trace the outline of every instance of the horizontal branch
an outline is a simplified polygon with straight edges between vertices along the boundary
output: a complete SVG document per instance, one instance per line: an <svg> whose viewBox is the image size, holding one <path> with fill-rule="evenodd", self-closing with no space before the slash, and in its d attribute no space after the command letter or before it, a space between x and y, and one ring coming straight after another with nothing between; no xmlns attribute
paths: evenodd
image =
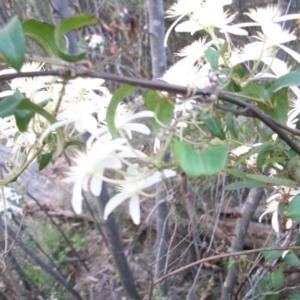
<svg viewBox="0 0 300 300"><path fill-rule="evenodd" d="M226 253L209 257L207 257L189 264L170 272L166 275L162 276L153 282L153 285L156 285L163 281L169 277L175 275L200 264L221 259L238 256L247 255L255 253L270 251L277 251L296 250L300 250L300 246L293 246L289 247L282 247L264 248L247 250L234 252Z"/></svg>
<svg viewBox="0 0 300 300"><path fill-rule="evenodd" d="M124 84L128 84L144 88L169 92L172 93L186 95L198 95L208 97L212 95L216 95L217 99L234 104L242 108L244 108L243 113L248 110L250 116L260 120L277 134L289 146L300 156L300 147L279 128L283 128L284 125L279 126L277 122L262 112L251 104L229 94L214 87L206 89L200 89L170 84L166 82L157 80L151 80L128 77L102 72L92 71L84 73L81 69L76 76L76 69L74 77L65 75L74 73L74 70L52 70L29 72L22 72L0 75L0 81L11 80L15 78L43 76L55 76L70 79L77 77L75 76L81 77L100 78L105 80L112 81ZM294 134L297 134L291 130L286 126L284 129ZM202 98L200 102L204 102ZM208 101L212 100L206 99Z"/></svg>

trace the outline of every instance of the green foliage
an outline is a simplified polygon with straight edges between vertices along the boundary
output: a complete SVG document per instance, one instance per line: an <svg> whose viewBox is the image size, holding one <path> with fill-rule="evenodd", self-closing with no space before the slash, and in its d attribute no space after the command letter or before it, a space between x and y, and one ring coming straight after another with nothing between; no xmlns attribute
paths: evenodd
<svg viewBox="0 0 300 300"><path fill-rule="evenodd" d="M227 138L223 129L223 126L218 115L214 114L214 115L203 117L202 119L209 130L214 137L218 137L219 139L224 140Z"/></svg>
<svg viewBox="0 0 300 300"><path fill-rule="evenodd" d="M124 85L114 93L114 94L107 109L106 118L107 125L109 130L110 130L111 135L116 139L119 135L118 131L115 125L115 117L118 105L123 101L125 97L133 93L136 89L136 87L128 85Z"/></svg>
<svg viewBox="0 0 300 300"><path fill-rule="evenodd" d="M46 52L49 56L55 58L59 58L58 50L56 44L57 42L60 46L60 49L64 49L65 52L65 49L64 40L56 41L55 43L54 36L55 26L51 24L44 23L34 19L29 19L23 23L23 29L25 36L30 38L32 39L40 45Z"/></svg>
<svg viewBox="0 0 300 300"><path fill-rule="evenodd" d="M85 52L80 53L77 55L69 55L65 53L65 49L61 47L61 41L64 37L64 35L70 31L82 28L90 25L94 25L98 24L98 19L92 15L88 15L86 14L65 19L55 28L54 33L54 38L56 45L58 54L60 58L68 62L77 62L85 58L86 54Z"/></svg>
<svg viewBox="0 0 300 300"><path fill-rule="evenodd" d="M162 99L157 92L152 90L148 90L145 95L145 104L148 110L149 110L155 113L156 117L157 118L151 118L150 121L153 130L156 135L159 134L160 131L163 125L168 126L170 125L173 118L173 114L174 106L170 99Z"/></svg>
<svg viewBox="0 0 300 300"><path fill-rule="evenodd" d="M24 35L22 30L22 26L18 18L19 17L14 16L3 28L0 28L0 55L2 54L3 56L14 69L20 70L22 66L25 59L25 40Z"/></svg>
<svg viewBox="0 0 300 300"><path fill-rule="evenodd" d="M182 169L188 176L197 177L203 175L212 175L216 174L222 170L226 166L227 160L227 147L223 145L211 147L199 153L193 150L187 143L178 141L174 141L173 146L173 150L175 159L178 163Z"/></svg>
<svg viewBox="0 0 300 300"><path fill-rule="evenodd" d="M293 198L293 199L288 205L287 211L286 212L286 216L294 220L299 222L300 220L300 196L298 195Z"/></svg>

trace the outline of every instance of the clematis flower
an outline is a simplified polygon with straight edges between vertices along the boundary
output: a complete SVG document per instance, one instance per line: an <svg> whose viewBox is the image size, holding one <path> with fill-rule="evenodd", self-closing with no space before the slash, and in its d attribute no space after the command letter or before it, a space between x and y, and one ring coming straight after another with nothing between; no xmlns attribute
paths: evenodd
<svg viewBox="0 0 300 300"><path fill-rule="evenodd" d="M127 168L127 175L124 182L120 183L119 188L121 192L110 199L105 207L104 212L104 219L106 219L112 211L126 200L129 199L129 212L132 219L135 224L140 224L140 196L141 192L145 197L144 189L150 187L166 178L172 177L176 175L176 172L172 170L166 170L160 171L162 172L157 171L151 174L142 174L137 168L137 166Z"/></svg>
<svg viewBox="0 0 300 300"><path fill-rule="evenodd" d="M258 32L257 40L260 40L264 47L267 49L271 47L279 47L291 56L298 62L300 62L300 55L293 50L287 47L282 45L283 44L298 38L293 34L292 34L287 31L282 29L278 22L300 18L300 14L294 14L282 16L280 10L275 6L267 6L266 8L262 8L250 9L248 13L244 13L257 23L251 24L261 26L262 32Z"/></svg>
<svg viewBox="0 0 300 300"><path fill-rule="evenodd" d="M82 190L86 191L90 190L93 195L98 196L100 195L102 188L102 179L105 168L116 169L121 169L122 164L116 153L126 141L126 139L116 139L111 141L104 141L98 140L89 147L88 146L86 152L77 152L74 161L74 166L71 166L64 181L70 183L74 183L72 197L72 206L75 212L79 215L82 211Z"/></svg>
<svg viewBox="0 0 300 300"><path fill-rule="evenodd" d="M279 203L284 197L288 196L288 200L289 202L293 200L293 199L296 195L300 194L300 190L287 187L282 187L279 189L283 190L281 192L277 192L270 196L267 200L267 207L265 211L259 218L259 222L261 222L263 217L267 214L272 213L272 216L271 223L274 230L277 234L280 230L280 227L278 217L278 207ZM288 219L286 225L287 227L289 227L291 223ZM278 191L278 187L273 187L276 188Z"/></svg>

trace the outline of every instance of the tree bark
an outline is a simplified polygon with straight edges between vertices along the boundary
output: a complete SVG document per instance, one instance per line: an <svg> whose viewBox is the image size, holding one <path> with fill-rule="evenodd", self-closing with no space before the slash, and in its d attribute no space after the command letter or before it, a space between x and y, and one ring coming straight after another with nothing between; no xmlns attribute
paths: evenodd
<svg viewBox="0 0 300 300"><path fill-rule="evenodd" d="M147 0L147 4L149 19L149 28L151 49L152 71L152 77L156 79L162 76L165 71L167 66L165 49L163 45L165 34L163 0ZM169 245L168 219L169 213L169 209L168 204L165 202L158 206L157 211L157 254L156 259L157 261L155 269L155 278L158 278L166 273L166 262ZM168 292L167 280L165 280L159 286L162 296L167 296ZM162 191L156 198L156 202L157 202L166 197L165 191ZM166 163L171 159L168 153L164 159ZM162 190L162 185L158 183L157 190Z"/></svg>
<svg viewBox="0 0 300 300"><path fill-rule="evenodd" d="M244 246L244 242L247 234L249 225L252 218L258 206L263 194L263 188L252 188L243 207L242 218L239 218L236 224L234 238L232 242L231 248L233 252L238 251L242 251ZM239 270L239 265L237 261L233 266L231 266L228 272L224 283L223 283L221 300L228 300L232 298L234 288L238 278Z"/></svg>

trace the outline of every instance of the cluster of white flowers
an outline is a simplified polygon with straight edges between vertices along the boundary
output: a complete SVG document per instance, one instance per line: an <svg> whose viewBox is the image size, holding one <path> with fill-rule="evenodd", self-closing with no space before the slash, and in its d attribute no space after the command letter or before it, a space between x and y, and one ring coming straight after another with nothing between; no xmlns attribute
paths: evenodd
<svg viewBox="0 0 300 300"><path fill-rule="evenodd" d="M82 134L87 132L91 135L86 144L85 152L76 151L73 166L69 169L65 182L74 183L72 198L72 205L75 212L79 214L82 212L82 190L89 191L96 196L100 195L103 181L109 182L119 186L121 192L110 200L105 210L104 217L107 218L111 211L123 201L129 199L130 215L136 224L140 223L139 195L148 196L143 190L166 178L176 175L175 171L169 170L160 171L138 167L139 159L142 166L146 160L146 155L140 151L133 148L129 142L134 132L148 135L152 132L146 125L132 121L143 118L153 117L154 113L150 111L143 111L135 114L119 105L115 118L115 127L122 138L113 138L106 124L106 118L107 108L111 99L111 93L102 85L104 81L100 79L76 78L65 83L56 78L47 78L39 77L31 78L14 79L10 84L11 90L0 93L0 97L10 96L17 90L34 103L38 104L45 100L49 100L43 108L55 117L57 122L51 124L45 119L36 113L32 118L26 131L21 133L17 126L14 116L8 116L0 120L0 138L6 138L8 147L12 148L12 157L9 165L14 173L28 161L34 161L41 146L44 153L55 149L55 143L48 143L47 137L60 127L64 130L66 143L76 139ZM37 71L42 69L42 64L28 63L23 66L22 71ZM105 169L110 169L110 178L105 176ZM4 70L1 74L15 72L12 70Z"/></svg>
<svg viewBox="0 0 300 300"><path fill-rule="evenodd" d="M283 29L280 22L300 18L300 14L283 15L277 6L269 6L262 8L250 9L245 15L250 18L248 23L231 24L236 15L225 10L225 6L231 4L232 0L178 0L167 12L167 18L177 18L166 34L165 46L171 31L175 28L175 32L188 32L193 35L197 31L205 31L207 36L198 40L187 46L177 53L181 59L163 75L162 79L173 84L203 88L211 86L209 75L215 71L208 62L205 56L207 50L219 51L224 43L228 43L229 51L224 55L219 55L218 68L219 74L223 72L223 66L231 68L242 63L253 61L249 66L249 73L253 77L242 79L246 82L239 82L241 86L245 86L252 80L263 78L277 78L289 73L289 68L286 63L276 57L277 49L282 49L300 64L300 55L283 44L297 39L296 35ZM267 209L260 219L267 213L273 213L272 224L275 231L279 231L278 213L277 208L280 200L286 195L290 195L289 202L300 192L296 189L288 189L284 187L274 187L276 193L267 199ZM230 151L231 157L240 157L248 155L244 162L248 168L256 168L257 152L249 156L248 152L262 144L243 145ZM290 104L291 108L288 114L286 125L292 128L296 127L300 112L300 89L294 85L291 89L296 99ZM251 37L251 42L240 48L234 48L230 38L230 34L239 35L248 35L245 27L252 27L257 28L256 35ZM278 170L282 170L284 166L273 162L273 166L269 166L269 176L275 176ZM262 69L258 67L261 61L266 66ZM278 136L275 133L272 138L275 143ZM288 220L286 227L290 226L292 220ZM219 80L220 84L227 81L222 81L220 75ZM189 18L185 21L181 21L185 17ZM226 71L223 76L227 76Z"/></svg>

